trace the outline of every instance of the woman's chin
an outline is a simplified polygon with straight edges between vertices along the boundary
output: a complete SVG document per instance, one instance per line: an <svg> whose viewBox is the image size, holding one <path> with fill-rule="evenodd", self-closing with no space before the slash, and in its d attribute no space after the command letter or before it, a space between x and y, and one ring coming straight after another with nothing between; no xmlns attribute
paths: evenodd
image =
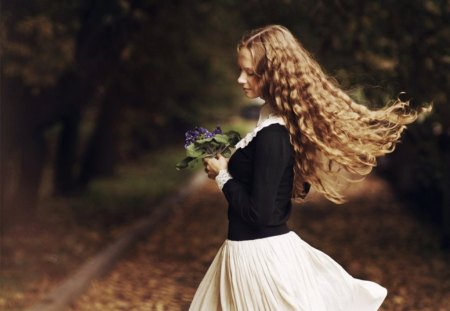
<svg viewBox="0 0 450 311"><path fill-rule="evenodd" d="M254 99L258 97L259 97L259 96L251 92L245 92L245 96L250 99Z"/></svg>

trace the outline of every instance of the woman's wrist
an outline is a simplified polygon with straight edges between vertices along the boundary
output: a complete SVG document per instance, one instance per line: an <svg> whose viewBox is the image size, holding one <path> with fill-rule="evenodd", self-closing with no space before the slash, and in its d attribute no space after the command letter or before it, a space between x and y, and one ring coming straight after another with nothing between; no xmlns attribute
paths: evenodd
<svg viewBox="0 0 450 311"><path fill-rule="evenodd" d="M217 184L220 190L222 190L223 187L228 180L233 178L230 174L227 168L223 168L225 169L221 169L218 174L215 178Z"/></svg>

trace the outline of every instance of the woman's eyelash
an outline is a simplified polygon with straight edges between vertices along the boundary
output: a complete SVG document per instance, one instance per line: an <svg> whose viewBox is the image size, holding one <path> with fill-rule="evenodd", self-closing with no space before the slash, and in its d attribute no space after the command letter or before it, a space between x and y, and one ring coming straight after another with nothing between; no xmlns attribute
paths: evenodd
<svg viewBox="0 0 450 311"><path fill-rule="evenodd" d="M241 74L243 70L248 76L254 76L257 74L253 71L245 70L244 68L244 70L240 68L237 69L238 74Z"/></svg>

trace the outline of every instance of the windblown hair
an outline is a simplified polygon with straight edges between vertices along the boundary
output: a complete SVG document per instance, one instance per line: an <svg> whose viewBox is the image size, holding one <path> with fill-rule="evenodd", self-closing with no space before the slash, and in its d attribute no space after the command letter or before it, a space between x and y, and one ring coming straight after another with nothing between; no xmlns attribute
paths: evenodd
<svg viewBox="0 0 450 311"><path fill-rule="evenodd" d="M409 102L398 99L389 103L383 109L371 110L351 99L338 85L335 79L327 75L296 38L284 26L271 25L248 32L243 38L236 49L247 48L253 56L254 68L261 90L261 97L284 119L295 152L294 181L292 197L297 200L305 197L309 186L321 193L329 200L338 204L346 201L341 190L338 186L339 179L345 179L349 181L361 181L376 165L376 157L382 156L393 151L406 125L415 121L420 113L431 110L431 106L417 110L410 109ZM359 180L347 178L350 176L358 176Z"/></svg>

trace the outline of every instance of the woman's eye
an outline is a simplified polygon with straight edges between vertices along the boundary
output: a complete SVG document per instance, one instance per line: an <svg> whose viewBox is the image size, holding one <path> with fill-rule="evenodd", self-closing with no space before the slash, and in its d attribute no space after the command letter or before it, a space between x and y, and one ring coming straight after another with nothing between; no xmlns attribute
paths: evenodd
<svg viewBox="0 0 450 311"><path fill-rule="evenodd" d="M255 75L254 72L247 72L247 75L250 76L254 76Z"/></svg>

